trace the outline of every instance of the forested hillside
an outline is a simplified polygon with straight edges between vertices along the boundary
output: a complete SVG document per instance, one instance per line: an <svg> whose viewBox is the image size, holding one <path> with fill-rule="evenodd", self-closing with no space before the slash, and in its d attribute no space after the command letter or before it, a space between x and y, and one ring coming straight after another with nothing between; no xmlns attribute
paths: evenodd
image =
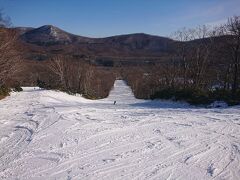
<svg viewBox="0 0 240 180"><path fill-rule="evenodd" d="M116 78L125 79L131 87L136 97L141 98L154 98L189 99L189 102L197 102L208 103L208 99L230 99L232 104L238 103L239 93L239 88L240 20L240 16L236 16L229 19L228 23L215 28L210 28L206 26L202 26L192 29L181 29L168 38L143 34L137 34L123 35L104 38L91 38L74 35L66 32L54 26L48 25L37 28L7 28L1 27L0 32L1 44L0 48L1 52L1 70L0 78L1 86L32 86L40 85L46 88L60 89L72 93L80 93L89 98L102 98L107 96ZM212 94L213 89L218 91ZM199 99L193 99L193 97L199 97Z"/></svg>

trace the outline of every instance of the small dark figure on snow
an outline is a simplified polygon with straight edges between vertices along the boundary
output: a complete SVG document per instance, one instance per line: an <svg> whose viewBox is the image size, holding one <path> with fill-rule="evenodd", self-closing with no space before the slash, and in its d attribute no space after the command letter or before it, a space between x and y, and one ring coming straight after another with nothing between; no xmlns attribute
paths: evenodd
<svg viewBox="0 0 240 180"><path fill-rule="evenodd" d="M116 101L114 101L114 106L116 103Z"/></svg>

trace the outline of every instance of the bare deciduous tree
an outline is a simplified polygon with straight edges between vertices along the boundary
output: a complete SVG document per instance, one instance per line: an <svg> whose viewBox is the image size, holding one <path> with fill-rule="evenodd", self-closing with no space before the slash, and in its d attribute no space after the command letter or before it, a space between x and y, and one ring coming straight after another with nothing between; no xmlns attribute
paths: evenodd
<svg viewBox="0 0 240 180"><path fill-rule="evenodd" d="M184 28L176 32L173 36L174 39L177 40L175 47L175 56L173 56L175 65L173 66L175 71L179 71L177 76L182 83L184 88L188 87L193 85L196 88L200 88L204 86L205 80L204 75L205 75L210 61L210 57L211 49L213 42L213 34L211 30L206 26L198 26L200 27L189 29ZM177 62L178 66L175 66ZM179 67L179 69L175 68ZM172 75L172 70L171 73Z"/></svg>
<svg viewBox="0 0 240 180"><path fill-rule="evenodd" d="M180 30L179 30L173 34L172 38L178 41L175 46L176 54L177 59L179 59L181 66L181 72L183 73L179 74L182 76L183 80L183 88L186 88L189 76L189 65L190 65L188 53L188 47L186 42L193 40L189 29L184 28Z"/></svg>
<svg viewBox="0 0 240 180"><path fill-rule="evenodd" d="M1 9L0 12L0 86L1 86L7 83L6 81L11 77L21 70L22 63L21 62L19 54L16 49L17 49L17 44L16 42L17 38L17 34L14 30L5 28L11 26L11 21L9 17L5 16L4 15Z"/></svg>
<svg viewBox="0 0 240 180"><path fill-rule="evenodd" d="M16 43L17 35L15 31L10 29L0 28L0 85L1 85L5 84L7 79L8 79L16 73L21 69L21 59L16 49Z"/></svg>
<svg viewBox="0 0 240 180"><path fill-rule="evenodd" d="M4 16L4 14L2 10L0 8L0 27L10 27L12 25L10 17L6 16Z"/></svg>
<svg viewBox="0 0 240 180"><path fill-rule="evenodd" d="M230 55L231 62L229 66L230 69L232 69L232 77L233 75L232 84L232 90L234 95L239 87L239 77L240 51L240 16L235 16L230 18L229 18L227 23L223 26L222 25L221 32L224 35L230 36L227 38L225 38L225 42L228 47L228 49L226 49L230 52L229 56Z"/></svg>
<svg viewBox="0 0 240 180"><path fill-rule="evenodd" d="M54 74L58 76L61 84L61 86L65 87L66 86L65 75L67 66L64 57L60 56L57 56L51 59L49 64L49 68Z"/></svg>
<svg viewBox="0 0 240 180"><path fill-rule="evenodd" d="M192 29L191 34L193 40L192 43L192 48L190 49L191 53L191 65L193 84L195 88L201 88L206 85L205 84L205 79L206 81L205 75L209 72L207 72L209 64L211 60L210 56L213 43L213 37L211 31L208 27L204 26L199 26L198 28ZM193 42L197 40L197 43Z"/></svg>
<svg viewBox="0 0 240 180"><path fill-rule="evenodd" d="M82 61L82 59L75 60L70 56L60 56L60 55L51 59L49 63L49 70L57 76L60 83L60 87L68 91L82 93L87 95L90 90L91 84L91 80L93 76L93 68L89 65L86 63Z"/></svg>

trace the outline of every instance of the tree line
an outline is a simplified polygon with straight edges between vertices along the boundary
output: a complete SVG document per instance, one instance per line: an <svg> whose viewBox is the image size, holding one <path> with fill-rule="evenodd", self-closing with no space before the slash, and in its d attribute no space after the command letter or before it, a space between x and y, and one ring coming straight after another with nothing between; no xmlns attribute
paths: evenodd
<svg viewBox="0 0 240 180"><path fill-rule="evenodd" d="M190 29L184 28L174 33L171 37L174 40L171 45L173 50L169 54L167 59L156 65L152 66L120 67L116 68L112 67L99 67L90 63L93 56L85 56L80 59L69 55L56 55L47 60L45 74L48 74L47 78L37 77L36 84L45 88L62 90L71 93L79 93L88 98L102 98L107 96L112 87L116 77L120 76L128 82L137 98L161 98L181 100L186 100L198 103L207 103L211 100L229 100L232 104L239 103L240 97L240 77L239 79L240 72L239 68L240 60L240 16L235 16L228 19L226 23L217 27L211 28L204 26L200 26ZM2 28L10 25L5 21L1 21L0 27L0 87L8 86L9 80L15 74L22 68L23 64L20 56L17 52L18 46L16 42L17 38L15 30Z"/></svg>
<svg viewBox="0 0 240 180"><path fill-rule="evenodd" d="M10 91L9 87L8 89L10 78L15 75L20 70L22 65L20 56L17 50L18 46L16 40L17 42L17 35L15 31L11 29L12 30L8 30L4 27L9 27L11 24L10 18L3 15L2 11L0 11L0 99L7 95ZM16 89L20 89L17 86Z"/></svg>
<svg viewBox="0 0 240 180"><path fill-rule="evenodd" d="M240 16L235 16L228 19L226 23L217 27L200 26L190 29L184 28L174 33L171 38L175 40L173 47L173 51L169 56L168 60L153 67L136 68L134 74L130 71L126 74L128 82L136 96L140 98L158 98L182 100L186 100L192 103L200 104L209 103L215 100L222 100L229 101L230 104L238 104L240 101L240 77L239 67L240 61Z"/></svg>

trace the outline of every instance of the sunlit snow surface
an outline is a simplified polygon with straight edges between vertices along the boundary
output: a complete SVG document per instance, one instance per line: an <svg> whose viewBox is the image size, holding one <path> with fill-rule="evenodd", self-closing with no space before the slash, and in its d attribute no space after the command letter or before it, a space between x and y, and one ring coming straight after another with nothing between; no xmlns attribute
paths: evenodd
<svg viewBox="0 0 240 180"><path fill-rule="evenodd" d="M24 92L14 93L0 102L0 179L85 179L124 179L181 179L185 180L192 179L240 179L240 107L235 107L224 109L208 109L191 107L186 104L160 101L148 101L135 99L129 87L122 81L118 80L107 99L93 101L65 94L65 93L34 88L24 88ZM112 105L115 100L117 105Z"/></svg>

